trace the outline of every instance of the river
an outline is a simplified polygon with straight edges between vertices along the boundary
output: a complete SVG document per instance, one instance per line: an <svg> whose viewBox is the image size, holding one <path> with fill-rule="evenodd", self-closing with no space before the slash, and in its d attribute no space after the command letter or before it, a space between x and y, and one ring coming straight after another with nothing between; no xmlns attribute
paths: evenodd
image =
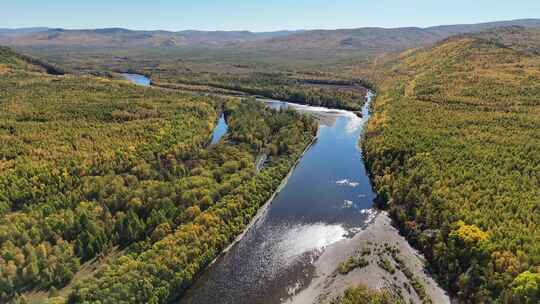
<svg viewBox="0 0 540 304"><path fill-rule="evenodd" d="M200 304L214 303L227 304L247 303L254 304L286 303L291 297L309 285L315 273L314 262L324 251L326 247L339 241L350 238L363 229L374 216L372 202L375 197L362 158L362 153L358 144L365 124L369 116L369 107L370 95L362 110L362 118L349 111L328 109L268 100L263 101L273 109L293 108L300 112L312 115L319 120L320 124L316 141L306 152L283 188L256 221L245 234L243 238L206 270L180 300L181 304L193 303ZM214 134L214 138L223 136Z"/></svg>
<svg viewBox="0 0 540 304"><path fill-rule="evenodd" d="M369 115L368 111L369 103L364 106L362 119L349 111L333 110L274 101L265 101L272 108L291 107L301 112L314 115L320 122L317 140L305 154L284 187L267 208L265 212L249 230L240 241L236 244L203 274L181 299L179 303L278 303L283 302L309 284L314 274L312 264L327 246L343 239L349 238L362 229L373 216L372 203L375 196L365 169L358 143L364 125Z"/></svg>
<svg viewBox="0 0 540 304"><path fill-rule="evenodd" d="M145 86L150 86L151 84L151 79L143 75L138 74L126 73L119 74L127 80L138 85Z"/></svg>
<svg viewBox="0 0 540 304"><path fill-rule="evenodd" d="M228 130L228 126L226 122L224 113L222 113L220 117L216 126L213 131L212 136L210 143L210 145L214 145L218 143L222 137L226 134Z"/></svg>

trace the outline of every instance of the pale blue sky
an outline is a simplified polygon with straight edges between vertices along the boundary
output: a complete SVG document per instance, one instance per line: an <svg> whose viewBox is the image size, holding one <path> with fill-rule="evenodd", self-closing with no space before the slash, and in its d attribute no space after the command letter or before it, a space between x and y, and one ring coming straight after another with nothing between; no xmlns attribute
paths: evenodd
<svg viewBox="0 0 540 304"><path fill-rule="evenodd" d="M540 0L396 0L227 0L129 0L90 0L86 1L72 0L1 0L0 9L0 28L41 26L71 28L90 28L121 27L135 29L154 29L177 30L193 29L204 30L241 30L264 31L287 29L317 29L350 28L372 26L389 27L412 26L427 26L445 24L472 23L523 18L540 18Z"/></svg>

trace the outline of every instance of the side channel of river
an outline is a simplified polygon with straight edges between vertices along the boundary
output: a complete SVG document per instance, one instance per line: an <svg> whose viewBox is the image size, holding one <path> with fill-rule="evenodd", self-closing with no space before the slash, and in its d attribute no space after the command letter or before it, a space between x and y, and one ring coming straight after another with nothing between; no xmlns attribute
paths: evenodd
<svg viewBox="0 0 540 304"><path fill-rule="evenodd" d="M217 144L221 139L227 132L228 130L228 126L226 122L224 113L222 113L220 117L216 126L213 131L212 136L210 143L211 146Z"/></svg>
<svg viewBox="0 0 540 304"><path fill-rule="evenodd" d="M143 86L150 86L151 84L151 79L143 75L138 74L126 73L119 74L127 80L135 84Z"/></svg>

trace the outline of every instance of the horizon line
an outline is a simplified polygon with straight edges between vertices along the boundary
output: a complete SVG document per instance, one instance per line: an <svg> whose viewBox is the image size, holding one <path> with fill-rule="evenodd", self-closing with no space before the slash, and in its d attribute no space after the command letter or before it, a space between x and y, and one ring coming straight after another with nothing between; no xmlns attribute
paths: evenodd
<svg viewBox="0 0 540 304"><path fill-rule="evenodd" d="M283 29L258 31L237 29L233 30L218 30L196 29L184 29L180 30L160 29L140 29L118 26L110 26L93 28L91 27L60 27L38 26L12 27L0 27L0 30L24 30L35 29L58 30L67 30L69 31L86 30L90 31L97 30L118 29L132 31L145 31L149 32L156 31L171 32L175 33L182 32L234 32L265 33L286 32L317 31L353 30L360 29L404 29L408 28L427 29L436 27L453 26L460 26L486 24L493 23L504 22L527 21L540 21L540 17L536 18L528 18L506 19L501 20L497 19L489 21L473 22L472 23L438 24L426 26L370 26L348 27L324 28L313 28L291 29Z"/></svg>

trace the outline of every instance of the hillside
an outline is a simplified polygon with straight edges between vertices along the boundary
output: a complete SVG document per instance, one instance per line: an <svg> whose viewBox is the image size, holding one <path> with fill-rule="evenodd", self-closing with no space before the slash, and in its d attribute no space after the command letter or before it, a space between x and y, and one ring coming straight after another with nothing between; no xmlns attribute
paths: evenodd
<svg viewBox="0 0 540 304"><path fill-rule="evenodd" d="M409 51L377 67L379 92L363 143L367 165L372 173L375 188L381 200L381 204L386 206L408 239L424 253L437 277L451 293L461 301L471 303L491 303L495 300L505 303L538 303L540 292L537 286L540 279L540 204L538 200L540 196L540 139L538 132L540 124L540 56L520 51L520 46L503 45L500 39L490 41L470 35L450 38L428 49ZM511 33L510 37L529 35L523 32ZM493 36L488 31L484 36Z"/></svg>
<svg viewBox="0 0 540 304"><path fill-rule="evenodd" d="M28 62L20 55L8 48L0 46L0 69L7 73L8 70L25 70L29 71L31 70L45 72L37 66L33 65Z"/></svg>
<svg viewBox="0 0 540 304"><path fill-rule="evenodd" d="M311 142L317 127L312 120L292 112L274 112L257 102L191 96L174 91L139 87L126 82L89 76L50 75L30 58L4 48L0 48L0 225L0 303L66 303L99 302L104 303L163 303L179 294L209 262L240 233L258 209L273 193L305 147ZM208 143L221 110L226 112L230 132L218 143L209 148ZM256 171L255 158L263 153L269 156L264 171ZM146 279L143 289L140 284L142 276Z"/></svg>
<svg viewBox="0 0 540 304"><path fill-rule="evenodd" d="M34 71L51 74L52 75L63 75L65 72L60 68L47 62L41 60L33 57L21 54L16 53L10 49L5 47L0 46L0 69L9 69L12 71Z"/></svg>
<svg viewBox="0 0 540 304"><path fill-rule="evenodd" d="M518 19L516 20L499 21L491 22L474 24L452 25L444 25L427 28L429 31L445 36L453 36L462 33L473 32L477 32L499 27L506 27L517 26L529 28L540 28L540 19Z"/></svg>
<svg viewBox="0 0 540 304"><path fill-rule="evenodd" d="M487 30L474 34L474 37L482 39L522 52L539 55L540 53L540 28L527 28L519 26L510 26L506 27L501 27Z"/></svg>
<svg viewBox="0 0 540 304"><path fill-rule="evenodd" d="M491 28L505 26L519 26L535 28L540 28L540 19L525 19L521 20L506 21L463 25L453 25L439 26L424 28L411 27L405 28L367 28L336 30L329 30L307 31L261 41L249 42L241 45L245 47L256 48L279 49L324 49L328 50L337 49L354 49L361 50L367 54L377 54L402 51L411 48L426 46L441 40L457 34L476 32Z"/></svg>

